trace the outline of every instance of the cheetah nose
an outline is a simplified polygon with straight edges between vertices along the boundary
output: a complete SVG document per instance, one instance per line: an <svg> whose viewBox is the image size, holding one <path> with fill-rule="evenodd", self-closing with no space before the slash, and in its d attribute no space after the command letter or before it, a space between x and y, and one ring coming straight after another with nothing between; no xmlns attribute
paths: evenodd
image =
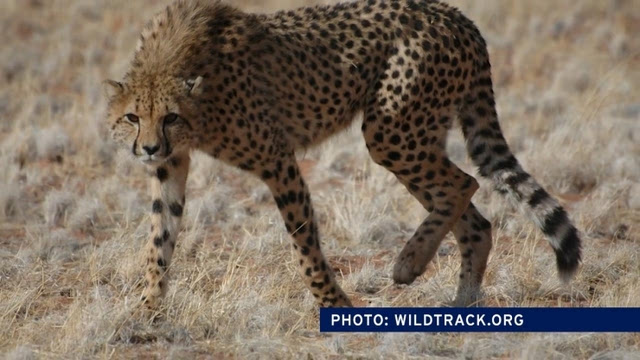
<svg viewBox="0 0 640 360"><path fill-rule="evenodd" d="M152 155L158 151L160 147L160 145L156 145L151 147L149 146L143 146L143 148L147 153L148 155Z"/></svg>

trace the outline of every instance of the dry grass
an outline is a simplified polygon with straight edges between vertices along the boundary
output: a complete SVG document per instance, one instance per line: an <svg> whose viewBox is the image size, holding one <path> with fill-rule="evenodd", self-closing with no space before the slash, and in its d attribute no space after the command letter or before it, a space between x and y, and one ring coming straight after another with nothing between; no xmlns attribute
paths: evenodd
<svg viewBox="0 0 640 360"><path fill-rule="evenodd" d="M197 154L188 186L186 217L172 271L173 277L162 322L151 324L136 311L141 267L136 255L146 238L148 199L142 168L114 151L102 127L105 105L99 84L102 79L122 77L143 23L167 1L1 0L0 5L0 279L0 350L8 359L116 357L227 358L558 358L622 359L636 357L640 348L639 334L318 334L317 313L313 299L299 280L288 237L266 188L257 180ZM452 1L477 22L490 44L499 111L506 137L527 169L561 199L584 234L584 263L570 291L560 289L555 276L554 256L539 232L485 184L474 200L495 225L495 243L486 278L485 304L495 306L640 306L640 36L639 4L633 0L487 1ZM318 213L325 250L333 266L342 270L341 284L357 305L400 306L443 306L454 297L460 256L452 238L447 238L427 273L410 286L395 287L390 278L393 258L426 213L384 169L372 164L356 129L320 148L300 155ZM242 0L236 5L254 12L298 6L303 0ZM473 172L458 134L451 136L450 154L465 170Z"/></svg>

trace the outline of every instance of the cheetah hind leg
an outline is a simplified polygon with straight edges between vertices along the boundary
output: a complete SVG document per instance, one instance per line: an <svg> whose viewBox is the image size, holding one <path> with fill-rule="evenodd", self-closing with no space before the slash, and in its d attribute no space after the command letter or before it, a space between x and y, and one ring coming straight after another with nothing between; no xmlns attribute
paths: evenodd
<svg viewBox="0 0 640 360"><path fill-rule="evenodd" d="M393 173L399 180L430 214L418 228L399 255L393 271L393 278L396 283L410 284L425 271L427 264L431 261L444 237L467 209L473 195L478 188L478 183L474 178L461 170L447 159L444 140L425 142L426 136L412 141L401 135L396 129L407 127L411 128L409 119L398 118L394 123L395 115L387 115L388 111L374 107L365 112L362 129L369 152L374 161ZM430 139L445 139L448 126L445 124L431 132ZM421 118L438 118L445 119L450 117L428 113ZM422 143L421 147L415 148L418 139Z"/></svg>
<svg viewBox="0 0 640 360"><path fill-rule="evenodd" d="M438 173L432 181L414 181L408 181L403 176L398 176L400 180L430 213L401 251L394 267L393 278L396 283L405 284L410 284L425 271L427 264L431 261L445 236L454 226L465 212L474 193L478 189L478 185L474 178L468 175L444 158L443 163L449 165L438 170L437 172L428 169L427 174Z"/></svg>
<svg viewBox="0 0 640 360"><path fill-rule="evenodd" d="M457 241L461 256L461 267L459 277L459 281L456 298L451 305L460 306L478 305L478 301L480 297L480 288L486 267L489 254L492 246L491 223L480 214L473 204L469 203L466 209L451 229ZM434 203L432 191L421 192L409 182L407 188L414 197L421 197L421 201L428 211L437 214ZM426 255L414 263L415 276L422 274L428 263L434 255L440 242L430 244L429 248L425 251ZM433 234L432 227L439 226L444 229L445 224L439 219L430 220L426 219L416 232L413 238L418 239L422 236L426 237ZM407 276L406 267L399 260L394 271L394 280L398 283L408 283L407 279L413 281L415 277Z"/></svg>
<svg viewBox="0 0 640 360"><path fill-rule="evenodd" d="M459 283L456 298L452 305L457 306L478 306L481 292L480 288L486 267L489 254L492 246L491 227L491 223L481 215L472 203L471 203L452 229L458 244L461 256L461 267L459 277Z"/></svg>

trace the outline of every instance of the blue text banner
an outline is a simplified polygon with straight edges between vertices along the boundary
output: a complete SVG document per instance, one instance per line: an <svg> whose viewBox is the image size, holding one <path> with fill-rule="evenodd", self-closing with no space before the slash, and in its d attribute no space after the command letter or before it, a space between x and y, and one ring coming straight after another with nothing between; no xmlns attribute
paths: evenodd
<svg viewBox="0 0 640 360"><path fill-rule="evenodd" d="M640 332L640 308L320 308L320 332L326 332Z"/></svg>

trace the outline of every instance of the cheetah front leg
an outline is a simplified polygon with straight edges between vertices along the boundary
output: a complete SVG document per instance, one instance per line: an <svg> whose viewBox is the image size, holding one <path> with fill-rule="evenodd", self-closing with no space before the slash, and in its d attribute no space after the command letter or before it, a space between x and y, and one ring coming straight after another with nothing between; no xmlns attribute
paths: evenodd
<svg viewBox="0 0 640 360"><path fill-rule="evenodd" d="M333 272L322 252L309 191L301 175L297 164L294 155L290 154L289 158L279 160L269 167L265 167L259 175L269 187L280 211L287 230L291 235L294 241L293 246L298 256L299 262L299 271L302 275L307 286L311 291L320 307L352 307L351 302L337 283Z"/></svg>
<svg viewBox="0 0 640 360"><path fill-rule="evenodd" d="M145 250L145 288L143 292L142 300L149 309L156 309L167 290L168 270L175 246L185 202L185 186L189 168L190 159L188 154L182 154L173 156L161 165L150 167L151 173L150 186L152 198L151 231Z"/></svg>

